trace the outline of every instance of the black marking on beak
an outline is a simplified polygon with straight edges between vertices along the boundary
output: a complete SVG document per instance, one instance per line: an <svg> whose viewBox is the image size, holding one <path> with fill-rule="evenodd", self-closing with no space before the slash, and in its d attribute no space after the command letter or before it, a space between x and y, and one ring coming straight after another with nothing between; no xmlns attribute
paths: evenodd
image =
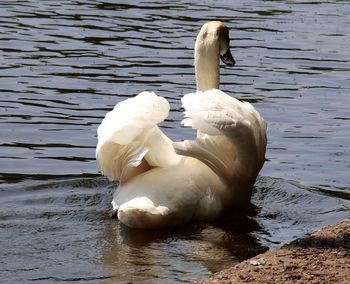
<svg viewBox="0 0 350 284"><path fill-rule="evenodd" d="M221 59L223 63L230 66L234 66L236 62L235 61L230 51L230 49L228 49L225 54L221 55L220 56Z"/></svg>
<svg viewBox="0 0 350 284"><path fill-rule="evenodd" d="M118 217L118 210L117 209L113 209L112 211L111 209L110 216L112 219L117 219Z"/></svg>

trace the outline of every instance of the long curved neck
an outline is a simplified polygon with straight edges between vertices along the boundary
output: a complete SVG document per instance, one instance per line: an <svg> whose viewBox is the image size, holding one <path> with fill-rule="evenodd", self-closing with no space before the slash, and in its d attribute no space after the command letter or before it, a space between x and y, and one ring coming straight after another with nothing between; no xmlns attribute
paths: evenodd
<svg viewBox="0 0 350 284"><path fill-rule="evenodd" d="M219 76L219 53L218 46L205 46L202 42L197 40L195 46L195 73L196 79L197 91L205 91L213 88L218 89L220 80Z"/></svg>

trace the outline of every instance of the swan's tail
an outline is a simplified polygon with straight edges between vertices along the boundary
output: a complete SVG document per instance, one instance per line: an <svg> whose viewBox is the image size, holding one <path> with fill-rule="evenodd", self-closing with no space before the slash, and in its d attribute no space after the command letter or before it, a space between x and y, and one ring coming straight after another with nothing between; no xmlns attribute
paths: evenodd
<svg viewBox="0 0 350 284"><path fill-rule="evenodd" d="M227 95L221 91L213 89L208 91L193 93L185 95L182 99L183 106L185 110L185 118L182 123L186 126L190 126L198 131L197 139L174 143L174 147L177 153L181 155L190 156L199 159L209 167L217 174L233 185L245 187L252 186L265 160L266 138L266 131L267 127L265 121L250 103L240 101Z"/></svg>
<svg viewBox="0 0 350 284"><path fill-rule="evenodd" d="M173 164L178 158L174 151L171 140L158 128L157 124L162 121L167 117L169 110L169 103L162 97L157 96L151 92L143 92L133 98L131 98L117 104L112 111L107 114L98 128L98 142L96 150L96 158L102 173L111 180L118 180L122 183L139 174L153 167L160 167Z"/></svg>

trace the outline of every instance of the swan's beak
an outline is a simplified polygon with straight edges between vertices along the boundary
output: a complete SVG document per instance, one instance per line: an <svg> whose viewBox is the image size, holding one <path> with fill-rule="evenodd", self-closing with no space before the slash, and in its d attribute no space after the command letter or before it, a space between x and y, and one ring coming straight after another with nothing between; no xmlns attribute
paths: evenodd
<svg viewBox="0 0 350 284"><path fill-rule="evenodd" d="M112 219L117 219L118 217L118 210L117 209L113 209L113 211L112 209L110 215Z"/></svg>
<svg viewBox="0 0 350 284"><path fill-rule="evenodd" d="M234 66L236 62L235 61L230 51L230 49L228 49L225 54L221 55L220 56L221 59L223 63L230 66Z"/></svg>

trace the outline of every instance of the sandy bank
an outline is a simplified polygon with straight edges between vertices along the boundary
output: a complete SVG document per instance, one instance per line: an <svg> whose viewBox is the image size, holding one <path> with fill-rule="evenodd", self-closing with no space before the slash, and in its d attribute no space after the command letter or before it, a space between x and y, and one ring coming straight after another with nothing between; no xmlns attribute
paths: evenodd
<svg viewBox="0 0 350 284"><path fill-rule="evenodd" d="M198 283L281 283L350 283L350 217L334 225L331 225L295 241L276 249L266 252L232 267L214 274L207 279L202 280Z"/></svg>

